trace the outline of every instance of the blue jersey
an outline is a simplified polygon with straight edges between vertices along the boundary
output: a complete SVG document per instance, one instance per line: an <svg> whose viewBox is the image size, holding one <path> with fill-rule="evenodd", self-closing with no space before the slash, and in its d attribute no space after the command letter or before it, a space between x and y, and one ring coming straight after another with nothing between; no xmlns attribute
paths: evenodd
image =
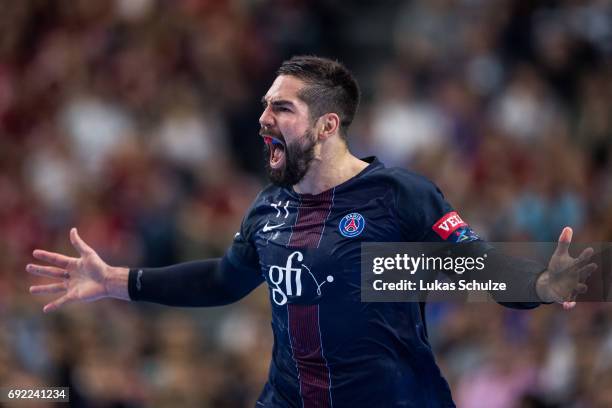
<svg viewBox="0 0 612 408"><path fill-rule="evenodd" d="M242 269L249 268L267 282L272 309L274 344L268 381L257 403L257 407L351 407L454 407L450 390L436 363L427 337L422 303L363 303L360 298L360 244L364 242L437 241L461 241L478 239L446 201L434 184L422 177L402 169L387 168L376 159L368 159L369 165L355 177L329 190L316 195L298 194L291 189L269 186L261 192L247 214L228 254L229 262Z"/></svg>

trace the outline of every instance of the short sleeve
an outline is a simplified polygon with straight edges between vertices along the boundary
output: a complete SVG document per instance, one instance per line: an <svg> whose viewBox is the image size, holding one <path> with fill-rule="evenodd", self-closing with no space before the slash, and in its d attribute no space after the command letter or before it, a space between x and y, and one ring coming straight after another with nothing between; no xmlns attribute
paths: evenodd
<svg viewBox="0 0 612 408"><path fill-rule="evenodd" d="M259 195L245 216L242 221L240 229L234 236L233 242L227 251L226 257L233 266L240 269L250 269L254 271L254 273L260 274L259 258L252 236L255 219L254 209L259 199Z"/></svg>
<svg viewBox="0 0 612 408"><path fill-rule="evenodd" d="M244 228L241 227L241 230L235 234L233 242L227 252L226 257L233 266L240 269L252 269L257 272L259 272L259 258L255 247L243 233Z"/></svg>
<svg viewBox="0 0 612 408"><path fill-rule="evenodd" d="M432 182L421 176L408 172L397 178L396 208L403 233L410 241L423 242L470 242L481 239L462 218L458 212L447 202L439 188Z"/></svg>
<svg viewBox="0 0 612 408"><path fill-rule="evenodd" d="M257 214L257 207L265 190L259 193L247 211L240 225L240 230L235 235L231 245L225 254L225 258L236 268L243 269L250 269L258 275L262 275L259 263L259 257L253 236L256 230Z"/></svg>

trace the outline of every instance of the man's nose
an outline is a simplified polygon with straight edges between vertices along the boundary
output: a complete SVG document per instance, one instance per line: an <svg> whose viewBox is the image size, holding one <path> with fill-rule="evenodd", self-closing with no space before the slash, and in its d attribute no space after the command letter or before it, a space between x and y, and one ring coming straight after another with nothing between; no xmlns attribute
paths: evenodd
<svg viewBox="0 0 612 408"><path fill-rule="evenodd" d="M263 128L268 127L273 127L274 123L274 117L269 106L267 106L262 113L259 119L260 126Z"/></svg>

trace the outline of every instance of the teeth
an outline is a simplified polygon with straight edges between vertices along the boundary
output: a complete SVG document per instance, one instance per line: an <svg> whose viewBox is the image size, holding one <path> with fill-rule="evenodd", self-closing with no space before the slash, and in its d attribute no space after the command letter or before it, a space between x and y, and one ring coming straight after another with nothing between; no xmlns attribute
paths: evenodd
<svg viewBox="0 0 612 408"><path fill-rule="evenodd" d="M269 159L271 163L274 159L275 149L273 145L271 144L268 145L270 155Z"/></svg>
<svg viewBox="0 0 612 408"><path fill-rule="evenodd" d="M275 146L273 145L272 147L270 160L272 165L276 165L282 161L284 152L282 148L277 145Z"/></svg>
<svg viewBox="0 0 612 408"><path fill-rule="evenodd" d="M261 135L265 144L267 145L270 153L270 158L269 156L270 164L274 167L279 166L283 159L285 151L285 146L283 142L279 139L273 136L267 135Z"/></svg>

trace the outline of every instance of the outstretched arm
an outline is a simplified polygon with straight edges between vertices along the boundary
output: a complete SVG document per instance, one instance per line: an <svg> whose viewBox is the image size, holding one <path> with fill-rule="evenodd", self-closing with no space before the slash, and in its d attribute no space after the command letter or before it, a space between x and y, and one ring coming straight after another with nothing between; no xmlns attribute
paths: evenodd
<svg viewBox="0 0 612 408"><path fill-rule="evenodd" d="M237 301L263 282L262 276L253 269L236 267L226 258L192 262L161 268L151 268L131 269L120 267L113 267L105 263L92 248L79 237L77 230L73 228L70 233L70 241L81 257L76 258L41 250L34 250L34 257L54 266L28 264L26 270L31 274L56 279L55 283L31 286L29 291L34 294L63 294L58 298L43 307L45 313L53 311L67 304L75 302L89 302L104 298L116 298L126 300L141 300L175 306L217 306Z"/></svg>
<svg viewBox="0 0 612 408"><path fill-rule="evenodd" d="M561 303L566 310L573 308L576 304L575 300L578 295L586 292L588 288L586 282L592 272L598 267L590 260L594 252L592 248L585 248L578 257L574 258L569 253L573 230L569 227L565 227L560 235L557 246L547 265L525 258L510 255L484 241L473 241L469 243L461 243L452 247L453 253L457 256L479 257L486 252L487 258L486 269L472 272L471 276L477 280L485 282L491 279L505 283L509 290L501 291L491 291L490 293L497 302L507 307L522 309L529 309L537 307L542 303ZM451 273L447 275L452 279L459 280L457 274Z"/></svg>
<svg viewBox="0 0 612 408"><path fill-rule="evenodd" d="M172 306L196 307L225 305L240 300L263 282L262 275L253 270L236 268L227 257L190 262L159 268L134 268L129 271L128 285L129 295L131 300L152 302Z"/></svg>

